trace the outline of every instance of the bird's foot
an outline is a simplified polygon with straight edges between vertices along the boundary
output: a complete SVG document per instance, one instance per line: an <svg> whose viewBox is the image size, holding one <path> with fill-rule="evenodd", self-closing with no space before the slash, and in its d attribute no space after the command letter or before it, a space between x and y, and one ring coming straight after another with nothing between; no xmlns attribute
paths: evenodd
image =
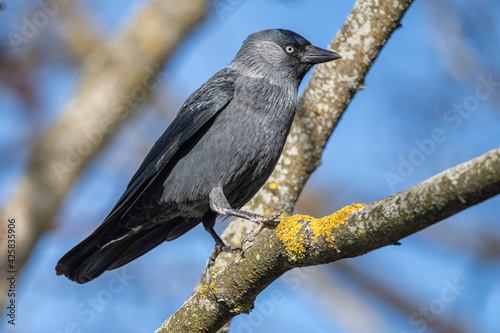
<svg viewBox="0 0 500 333"><path fill-rule="evenodd" d="M268 216L255 215L255 218L249 219L251 221L256 223L258 225L251 231L250 231L242 241L240 247L242 249L243 253L253 245L251 245L244 250L244 243L248 242L252 243L261 231L266 228L270 229L274 229L278 226L282 219L278 218L282 215L282 211L274 213Z"/></svg>
<svg viewBox="0 0 500 333"><path fill-rule="evenodd" d="M283 212L284 211L280 211L267 216L266 216L254 214L248 218L249 221L265 225L265 228L273 229L277 227L277 226L281 221L280 217Z"/></svg>
<svg viewBox="0 0 500 333"><path fill-rule="evenodd" d="M224 252L231 253L242 253L243 251L241 247L239 248L232 248L221 241L220 243L216 243L213 250L208 262L205 272L206 278L207 276L207 281L211 281L211 269L215 264L216 259L220 253Z"/></svg>

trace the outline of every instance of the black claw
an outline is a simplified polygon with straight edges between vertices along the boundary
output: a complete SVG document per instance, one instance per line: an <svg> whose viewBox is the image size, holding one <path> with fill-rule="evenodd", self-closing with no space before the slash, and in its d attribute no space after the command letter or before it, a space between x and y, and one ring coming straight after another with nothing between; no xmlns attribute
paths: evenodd
<svg viewBox="0 0 500 333"><path fill-rule="evenodd" d="M250 241L246 236L242 241L240 247L242 250L242 254L243 254L250 249L253 245L252 241ZM251 243L249 245L245 250L244 245L246 243L249 242Z"/></svg>
<svg viewBox="0 0 500 333"><path fill-rule="evenodd" d="M244 253L244 244L248 241L247 237L244 237L240 245L240 247Z"/></svg>
<svg viewBox="0 0 500 333"><path fill-rule="evenodd" d="M247 251L255 244L251 243L250 243L246 249L243 251Z"/></svg>
<svg viewBox="0 0 500 333"><path fill-rule="evenodd" d="M234 253L240 253L244 252L242 247L238 247L240 248L229 249L231 250L227 252Z"/></svg>

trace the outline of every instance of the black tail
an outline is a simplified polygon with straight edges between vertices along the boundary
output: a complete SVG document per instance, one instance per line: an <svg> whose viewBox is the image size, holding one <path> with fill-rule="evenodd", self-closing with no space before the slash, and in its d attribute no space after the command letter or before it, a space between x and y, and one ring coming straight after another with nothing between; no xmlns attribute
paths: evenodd
<svg viewBox="0 0 500 333"><path fill-rule="evenodd" d="M123 239L110 242L109 237L111 230L109 224L103 224L81 243L76 246L60 259L56 267L56 273L59 275L64 275L71 280L81 284L88 282L98 277L105 271L117 268L141 256L166 240L170 232L177 223L162 223L152 227L142 230L129 237Z"/></svg>

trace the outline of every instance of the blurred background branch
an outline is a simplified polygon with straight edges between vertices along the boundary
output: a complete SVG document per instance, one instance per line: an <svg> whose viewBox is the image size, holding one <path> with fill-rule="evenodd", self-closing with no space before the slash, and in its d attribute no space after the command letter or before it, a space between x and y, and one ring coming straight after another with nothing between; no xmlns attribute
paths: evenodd
<svg viewBox="0 0 500 333"><path fill-rule="evenodd" d="M335 271L341 274L347 279L361 288L362 292L366 293L373 297L382 301L392 307L394 311L400 312L403 316L410 317L415 315L419 305L406 298L382 282L375 279L360 268L350 264L349 261L340 261L335 264ZM471 332L472 327L468 327L467 323L462 321L462 314L455 314L452 320L448 320L435 316L434 320L428 322L428 328L436 332L463 333ZM375 327L382 327L377 322Z"/></svg>
<svg viewBox="0 0 500 333"><path fill-rule="evenodd" d="M77 19L73 29L66 30L68 44L77 56L83 58L81 79L75 94L66 105L59 120L38 138L30 156L26 173L20 181L16 192L4 206L1 217L0 240L0 248L6 248L6 225L9 218L22 221L16 231L16 240L19 245L16 251L16 269L21 270L38 239L51 225L60 206L72 185L90 161L105 145L115 130L147 101L150 94L158 84L158 74L168 58L191 29L203 18L207 2L202 0L183 2L157 0L146 4L137 15L136 19L118 36L100 45L95 35L87 29L82 30L78 28L81 17ZM1 261L0 268L3 275L7 272L7 262ZM0 290L6 290L7 283L6 279L1 279ZM2 292L0 297L5 297L7 292ZM71 41L79 40L77 45ZM80 33L77 39L74 33Z"/></svg>

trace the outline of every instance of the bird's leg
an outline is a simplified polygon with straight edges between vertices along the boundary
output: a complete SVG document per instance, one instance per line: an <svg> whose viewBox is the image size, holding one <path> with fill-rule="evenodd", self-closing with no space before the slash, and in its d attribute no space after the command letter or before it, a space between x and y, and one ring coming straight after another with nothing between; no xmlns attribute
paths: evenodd
<svg viewBox="0 0 500 333"><path fill-rule="evenodd" d="M212 236L216 243L213 250L208 262L205 273L209 281L211 277L210 273L210 269L215 263L216 258L221 252L238 253L242 252L242 248L237 248L233 249L229 246L224 243L223 241L217 234L213 228L213 224L209 223L203 223L204 226L208 233Z"/></svg>
<svg viewBox="0 0 500 333"><path fill-rule="evenodd" d="M265 228L275 229L281 220L282 219L278 219L282 212L278 212L270 215L271 216L264 216L232 208L224 194L222 187L219 186L212 189L209 195L211 209L221 215L239 217L256 223L257 225L243 240L240 247L242 249L245 242L249 241L252 242L259 233Z"/></svg>
<svg viewBox="0 0 500 333"><path fill-rule="evenodd" d="M281 222L277 219L281 214L282 212L275 213L269 216L264 216L240 210L234 209L231 207L226 197L225 196L221 187L216 187L211 190L209 195L210 203L210 208L217 213L221 215L239 217L256 223L263 224L270 228L275 227Z"/></svg>

